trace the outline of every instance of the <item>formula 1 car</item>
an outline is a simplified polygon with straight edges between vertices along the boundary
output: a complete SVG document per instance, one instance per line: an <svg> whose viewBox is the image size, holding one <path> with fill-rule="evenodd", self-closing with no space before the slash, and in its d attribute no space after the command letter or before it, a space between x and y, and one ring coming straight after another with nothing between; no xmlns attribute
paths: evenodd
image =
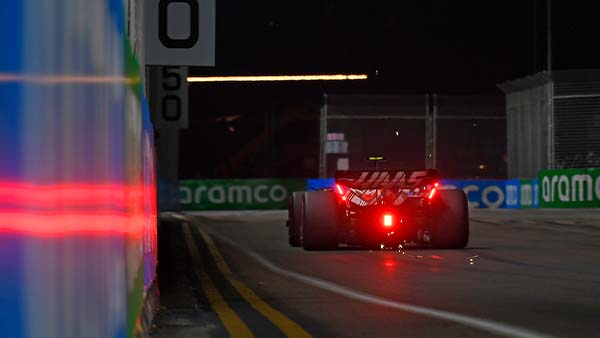
<svg viewBox="0 0 600 338"><path fill-rule="evenodd" d="M336 173L334 187L315 191L293 192L289 201L289 218L287 222L290 246L301 246L307 250L321 250L334 249L341 243L361 246L367 248L395 247L409 243L432 246L438 248L451 248L456 249L466 247L469 237L469 220L466 194L460 189L446 189L440 185L435 170L405 170L403 171L340 171Z"/></svg>

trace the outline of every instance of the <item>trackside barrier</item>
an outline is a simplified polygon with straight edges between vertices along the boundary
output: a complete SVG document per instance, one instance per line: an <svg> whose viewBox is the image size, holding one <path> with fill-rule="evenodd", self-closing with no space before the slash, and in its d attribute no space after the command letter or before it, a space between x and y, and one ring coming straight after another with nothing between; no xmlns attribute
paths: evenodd
<svg viewBox="0 0 600 338"><path fill-rule="evenodd" d="M529 208L539 208L539 188L538 179L521 179L520 182L519 194L520 208L526 209Z"/></svg>
<svg viewBox="0 0 600 338"><path fill-rule="evenodd" d="M326 188L333 188L335 183L335 179L333 178L327 178L323 179L319 178L320 179L308 179L307 182L307 191L312 191L321 189Z"/></svg>
<svg viewBox="0 0 600 338"><path fill-rule="evenodd" d="M541 171L538 175L538 180L541 186L540 197L540 207L549 208L596 208L600 207L600 168L588 168L586 169L575 169L547 170Z"/></svg>
<svg viewBox="0 0 600 338"><path fill-rule="evenodd" d="M179 210L179 182L176 180L163 179L159 179L157 183L158 197L157 195L158 211L174 211Z"/></svg>
<svg viewBox="0 0 600 338"><path fill-rule="evenodd" d="M467 196L468 202L470 208L488 208L492 209L501 208L536 208L538 205L537 193L538 187L536 180L521 180L516 179L512 180L441 180L442 185L446 187L454 187L463 190Z"/></svg>
<svg viewBox="0 0 600 338"><path fill-rule="evenodd" d="M301 191L306 190L306 180L302 179L233 179L229 180L223 179L201 179L199 180L186 180L180 181L179 191L180 195L180 205L182 210L248 210L287 209L289 195L294 191Z"/></svg>
<svg viewBox="0 0 600 338"><path fill-rule="evenodd" d="M0 39L2 46L0 57L0 337L23 338L105 337L110 338L135 337L149 321L152 314L150 295L157 295L155 282L157 226L154 142L153 128L142 82L143 77L129 35L140 22L128 9L141 8L141 0L56 0L50 1L28 0L8 1L0 1Z"/></svg>
<svg viewBox="0 0 600 338"><path fill-rule="evenodd" d="M470 208L506 208L510 209L527 208L563 208L600 207L600 168L547 170L539 172L538 178L530 179L486 180L440 180L444 187L462 189L466 194ZM263 179L247 180L197 180L181 181L180 194L180 202L183 210L206 210L283 209L287 208L287 197L292 191L316 190L324 188L332 188L335 182L333 178L324 179L292 180Z"/></svg>
<svg viewBox="0 0 600 338"><path fill-rule="evenodd" d="M180 181L180 203L182 210L242 210L283 209L287 208L287 198L292 191L309 191L327 188L333 188L335 182L333 178L322 179L295 180L275 179L219 180L188 180ZM470 208L538 208L538 186L537 179L530 180L441 180L442 185L461 189L466 192Z"/></svg>

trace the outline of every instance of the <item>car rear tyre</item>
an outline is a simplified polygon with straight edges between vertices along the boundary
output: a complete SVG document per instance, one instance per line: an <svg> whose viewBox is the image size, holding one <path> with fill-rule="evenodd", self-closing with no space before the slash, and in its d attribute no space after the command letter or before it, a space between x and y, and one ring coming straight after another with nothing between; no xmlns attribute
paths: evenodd
<svg viewBox="0 0 600 338"><path fill-rule="evenodd" d="M293 192L290 198L289 204L288 229L288 236L289 244L293 247L298 247L302 245L300 234L300 224L302 216L301 211L302 213L302 199L304 195L304 192Z"/></svg>
<svg viewBox="0 0 600 338"><path fill-rule="evenodd" d="M325 250L337 248L337 202L336 197L332 191L315 191L313 192L306 192L303 197L302 211L301 234L302 245L305 250Z"/></svg>
<svg viewBox="0 0 600 338"><path fill-rule="evenodd" d="M458 249L467 247L469 236L469 223L468 208L466 196L462 190L454 189L450 190L440 190L434 199L433 206L431 242L436 248L453 249Z"/></svg>

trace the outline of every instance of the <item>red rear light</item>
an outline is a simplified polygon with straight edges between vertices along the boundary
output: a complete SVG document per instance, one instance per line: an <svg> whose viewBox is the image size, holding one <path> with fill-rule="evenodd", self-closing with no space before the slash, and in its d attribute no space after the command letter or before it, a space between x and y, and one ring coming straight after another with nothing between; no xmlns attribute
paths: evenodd
<svg viewBox="0 0 600 338"><path fill-rule="evenodd" d="M427 199L432 200L435 195L436 194L439 187L439 182L435 182L431 185L433 186L426 195Z"/></svg>
<svg viewBox="0 0 600 338"><path fill-rule="evenodd" d="M335 186L335 193L339 195L342 201L346 201L347 200L348 190L347 188L341 185L336 183Z"/></svg>
<svg viewBox="0 0 600 338"><path fill-rule="evenodd" d="M427 197L428 197L429 200L431 200L434 196L437 190L436 188L432 188L432 189L429 193Z"/></svg>
<svg viewBox="0 0 600 338"><path fill-rule="evenodd" d="M391 214L387 214L387 213L383 215L383 223L384 227L392 227L393 225L393 215Z"/></svg>

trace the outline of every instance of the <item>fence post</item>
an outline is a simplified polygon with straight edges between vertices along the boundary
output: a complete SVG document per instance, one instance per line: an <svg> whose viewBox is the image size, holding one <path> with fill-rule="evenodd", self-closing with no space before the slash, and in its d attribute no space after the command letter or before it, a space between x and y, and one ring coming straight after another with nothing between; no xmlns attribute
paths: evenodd
<svg viewBox="0 0 600 338"><path fill-rule="evenodd" d="M425 165L427 169L432 168L431 157L432 150L431 147L431 130L430 107L430 95L426 93L425 98L425 154Z"/></svg>
<svg viewBox="0 0 600 338"><path fill-rule="evenodd" d="M437 103L437 94L433 94L433 118L432 125L433 123L432 130L433 128L432 135L432 167L433 169L437 169L437 159L436 161L437 155L437 114L438 110Z"/></svg>
<svg viewBox="0 0 600 338"><path fill-rule="evenodd" d="M327 94L323 94L324 103L321 109L320 114L320 148L319 152L320 156L319 161L319 178L325 178L327 174L327 156L326 152L327 132Z"/></svg>

